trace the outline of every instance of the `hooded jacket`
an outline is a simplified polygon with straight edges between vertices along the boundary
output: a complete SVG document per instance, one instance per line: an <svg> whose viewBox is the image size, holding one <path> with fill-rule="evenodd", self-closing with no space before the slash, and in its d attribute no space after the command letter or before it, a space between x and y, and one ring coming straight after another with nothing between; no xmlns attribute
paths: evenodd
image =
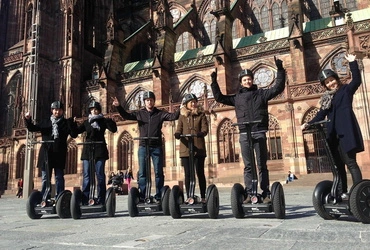
<svg viewBox="0 0 370 250"><path fill-rule="evenodd" d="M281 93L282 93L285 87L285 69L281 69L277 71L277 76L274 84L271 88L265 89L258 89L257 85L253 85L249 88L242 87L237 94L229 95L223 95L220 90L219 86L217 82L212 82L211 86L215 100L226 105L235 106L235 110L238 123L248 122L260 120L262 122L252 125L252 132L266 132L268 129L268 101L272 99ZM238 127L240 132L246 132L246 127L242 125Z"/></svg>
<svg viewBox="0 0 370 250"><path fill-rule="evenodd" d="M196 110L193 111L188 109L185 106L181 108L180 115L178 122L177 128L175 133L184 134L182 135L189 134L197 134L200 132L204 135L201 137L193 137L194 143L194 153L196 157L206 157L206 149L204 136L208 135L208 123L203 108L199 105ZM188 142L189 138L181 137L180 140L180 157L189 157L189 153Z"/></svg>

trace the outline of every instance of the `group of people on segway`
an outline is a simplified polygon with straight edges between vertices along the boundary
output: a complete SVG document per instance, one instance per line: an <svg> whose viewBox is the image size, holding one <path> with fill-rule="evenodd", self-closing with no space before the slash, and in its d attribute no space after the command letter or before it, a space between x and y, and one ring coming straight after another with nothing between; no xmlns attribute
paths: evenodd
<svg viewBox="0 0 370 250"><path fill-rule="evenodd" d="M155 108L155 94L149 90L143 93L144 108L136 111L128 112L122 107L116 97L112 97L112 104L124 119L138 121L140 138L138 156L139 164L137 197L139 202L156 203L164 203L168 196L163 194L164 184L162 140L162 122L178 120L177 127L174 137L180 141L180 154L181 164L184 168L186 197L183 204L194 204L195 172L198 178L200 193L199 203L207 203L206 183L204 164L206 156L205 137L208 132L208 125L204 110L198 103L198 98L192 93L186 94L179 110L173 113ZM266 132L268 131L268 101L282 93L285 87L286 75L282 60L275 57L277 75L271 88L258 88L254 81L254 73L249 69L243 69L238 76L241 89L234 95L223 95L217 81L217 67L211 74L211 87L216 101L230 106L234 106L239 130L240 134L239 140L244 167L244 189L239 183L231 193L243 197L242 202L235 198L235 213L238 217L244 214L240 209L252 205L265 204L267 213L274 211L278 218L285 218L285 202L283 190L279 183L274 183L270 189L269 175L267 164L268 157ZM352 107L353 95L362 82L355 56L350 54L346 56L353 76L350 84L342 84L336 72L326 69L319 74L320 83L327 89L320 101L321 107L315 118L311 121L302 125L302 129L308 128L311 124L327 118L327 139L339 173L338 193L343 200L348 199L348 192L345 165L347 165L355 184L362 180L362 175L356 160L356 154L364 150L361 132ZM89 104L89 118L78 127L74 119L65 119L63 115L63 104L57 100L51 104L52 115L46 123L34 125L28 112L25 116L27 127L32 132L41 131L44 140L54 140L54 144L50 145L43 144L42 147L48 147L49 159L49 168L54 168L56 181L56 198L64 189L63 171L65 164L68 134L74 138L80 133L86 132L86 141L102 142L94 146L94 168L98 182L97 187L98 195L94 204L104 204L106 193L104 165L109 156L104 136L107 129L113 133L117 131L116 123L111 119L103 117L101 104L94 101ZM91 163L91 145L85 144L82 151L83 168L82 203L87 205L90 191L90 181L93 177L89 170ZM156 189L154 196L150 196L150 171L150 158L154 167ZM48 174L42 169L42 193L45 192L47 180L51 178L51 170ZM42 157L45 151L40 149L39 166L43 166ZM262 194L257 192L258 180Z"/></svg>

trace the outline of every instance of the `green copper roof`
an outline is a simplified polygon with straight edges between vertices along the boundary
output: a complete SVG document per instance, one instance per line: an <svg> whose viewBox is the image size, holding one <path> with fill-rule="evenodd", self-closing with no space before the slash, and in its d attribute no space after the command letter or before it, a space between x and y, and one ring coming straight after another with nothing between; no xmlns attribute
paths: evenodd
<svg viewBox="0 0 370 250"><path fill-rule="evenodd" d="M266 41L271 41L286 38L289 36L289 27L285 27L283 28L277 29L270 31L241 38L233 39L233 48L235 49L244 47L258 43L258 39L262 36L266 38ZM174 57L174 61L177 62L196 58L201 56L205 56L213 54L215 48L214 44L186 51L179 52L175 53ZM304 23L303 24L303 32L306 33L328 28L333 26L331 17L328 17ZM151 67L154 59L148 59L146 60L129 63L125 65L125 72L139 70ZM351 17L353 20L353 22L357 22L369 19L370 15L370 8L366 8L368 9L359 10L351 12Z"/></svg>

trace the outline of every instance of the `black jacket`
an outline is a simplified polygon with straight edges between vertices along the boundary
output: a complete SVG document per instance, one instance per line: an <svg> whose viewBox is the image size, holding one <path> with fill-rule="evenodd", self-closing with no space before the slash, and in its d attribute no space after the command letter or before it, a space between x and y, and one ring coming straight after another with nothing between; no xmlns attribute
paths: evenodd
<svg viewBox="0 0 370 250"><path fill-rule="evenodd" d="M30 119L25 119L26 124L27 128L30 132L41 132L42 137L42 141L55 140L53 144L42 144L39 153L37 168L42 168L45 160L45 146L48 150L48 163L50 168L56 168L65 169L67 150L67 143L68 135L72 135L70 136L76 139L77 135L71 128L73 123L71 118L69 119L62 118L58 123L59 138L53 140L52 131L52 123L50 119L42 121L38 124L34 125Z"/></svg>
<svg viewBox="0 0 370 250"><path fill-rule="evenodd" d="M113 133L117 131L117 127L115 122L109 118L103 118L95 120L100 126L100 130L93 128L89 122L89 120L85 120L82 125L77 128L77 133L82 133L86 131L86 142L93 141L98 141L105 142L102 144L95 144L94 147L94 159L109 159L108 149L107 148L104 134L107 129ZM89 160L90 153L93 147L93 145L87 144L83 146L83 150L81 156L81 160Z"/></svg>
<svg viewBox="0 0 370 250"><path fill-rule="evenodd" d="M180 111L178 109L175 113L170 113L165 111L154 108L152 112L148 112L146 108L128 113L120 106L118 106L117 109L120 114L124 119L129 120L137 120L138 122L140 137L157 137L160 139L154 140L150 140L149 145L151 147L160 147L162 144L162 133L161 129L164 121L173 121L179 118ZM145 146L145 140L140 141L140 146Z"/></svg>
<svg viewBox="0 0 370 250"><path fill-rule="evenodd" d="M321 109L309 123L312 123L323 120L327 117L331 121L327 123L327 137L334 136L338 136L340 139L340 144L344 151L347 152L351 151L358 152L364 151L364 144L360 128L352 107L353 96L362 82L360 72L356 61L349 63L352 76L352 81L348 84L343 84L334 95L330 109Z"/></svg>
<svg viewBox="0 0 370 250"><path fill-rule="evenodd" d="M268 131L268 101L280 94L284 90L285 86L285 70L278 70L276 79L274 84L271 88L267 89L258 89L256 85L253 85L249 88L241 88L237 94L231 95L223 95L220 90L219 86L217 82L212 82L211 87L216 101L231 106L235 106L235 110L237 118L237 122L239 123L251 121L261 120L261 123L255 124L252 128L252 132L263 131ZM239 132L246 132L245 126L239 126Z"/></svg>

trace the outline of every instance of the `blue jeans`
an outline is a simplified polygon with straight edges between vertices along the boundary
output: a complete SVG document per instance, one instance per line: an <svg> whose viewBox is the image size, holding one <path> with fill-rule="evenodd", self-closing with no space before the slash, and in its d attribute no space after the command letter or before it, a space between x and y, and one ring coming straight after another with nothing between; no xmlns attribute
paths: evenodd
<svg viewBox="0 0 370 250"><path fill-rule="evenodd" d="M64 192L65 187L64 174L64 170L59 168L54 168L55 180L56 192L55 198L56 200L58 196L63 190ZM53 168L50 168L49 166L49 177L47 177L47 175L44 166L42 169L42 193L43 195L46 191L46 184L48 179L49 179L51 183L52 170ZM50 191L48 195L50 198Z"/></svg>
<svg viewBox="0 0 370 250"><path fill-rule="evenodd" d="M252 133L252 142L256 158L256 162L258 169L258 176L260 183L260 187L263 191L262 194L263 196L270 195L269 184L269 175L267 167L267 140L266 135L263 131L259 133ZM245 167L244 168L244 181L246 189L248 194L251 194L252 190L252 171L251 166L252 168L251 160L249 152L249 145L248 138L246 133L241 133L239 141L240 143L242 156Z"/></svg>
<svg viewBox="0 0 370 250"><path fill-rule="evenodd" d="M95 171L97 180L97 184L96 187L97 187L98 199L97 198L98 203L103 204L105 203L106 189L106 185L105 174L104 169L106 160L102 159L96 159L95 162ZM90 187L90 180L91 178L95 178L95 176L90 176L90 165L88 160L83 160L83 179L82 192L83 192L85 197L83 197L89 199Z"/></svg>
<svg viewBox="0 0 370 250"><path fill-rule="evenodd" d="M156 192L155 196L158 200L161 196L161 189L162 189L164 185L163 162L163 154L162 147L150 147L149 150L149 156L152 160L155 176ZM140 146L138 151L139 169L139 186L141 197L145 198L146 188L146 178L147 174L152 174L146 172L147 159L146 158L146 149L144 146Z"/></svg>

